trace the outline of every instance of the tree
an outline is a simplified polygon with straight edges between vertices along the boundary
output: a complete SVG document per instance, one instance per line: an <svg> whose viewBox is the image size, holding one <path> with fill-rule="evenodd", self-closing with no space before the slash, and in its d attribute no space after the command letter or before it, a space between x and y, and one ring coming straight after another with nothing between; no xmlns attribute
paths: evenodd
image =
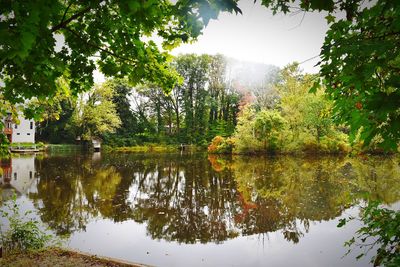
<svg viewBox="0 0 400 267"><path fill-rule="evenodd" d="M282 117L279 112L275 111L265 110L261 110L256 116L254 125L256 134L256 138L263 142L264 150L270 149L271 150L275 150L276 146L276 142L278 138L278 134L285 126L285 121Z"/></svg>
<svg viewBox="0 0 400 267"><path fill-rule="evenodd" d="M173 114L174 110L172 97L170 95L166 95L161 88L154 84L146 84L136 88L139 97L143 97L148 100L146 102L148 109L147 115L155 120L155 126L153 127L156 135L159 137L166 133L165 125L168 127L168 134L172 134Z"/></svg>
<svg viewBox="0 0 400 267"><path fill-rule="evenodd" d="M335 102L334 110L339 122L349 124L351 128L351 136L353 140L361 126L361 138L367 146L377 135L384 139L380 145L387 149L397 150L397 146L400 140L400 49L400 5L399 1L381 0L371 7L363 9L359 6L352 15L348 13L347 20L342 19L332 21L321 52L321 74L324 78L323 82L327 89L326 91Z"/></svg>
<svg viewBox="0 0 400 267"><path fill-rule="evenodd" d="M4 83L0 87L0 94L13 105L35 97L40 100L51 99L58 91L56 81L61 77L65 78L74 95L90 88L93 84L92 71L98 66L102 73L109 77L128 77L131 82L136 83L146 80L152 81L168 92L173 88L178 79L178 75L169 65L170 55L164 50L160 50L148 36L155 35L161 38L164 49L169 49L183 42L189 42L197 38L210 19L216 19L220 11L226 11L240 13L236 0L178 1L174 4L169 1L119 1L115 0L97 1L77 1L73 0L63 1L35 0L37 1L7 0L0 3L1 16L0 27L0 80Z"/></svg>
<svg viewBox="0 0 400 267"><path fill-rule="evenodd" d="M183 110L185 113L185 130L187 142L197 142L204 138L204 134L207 132L208 110L208 104L206 101L208 94L206 90L206 85L208 81L210 58L208 55L204 55L198 56L194 54L185 54L187 55L182 55L176 58L175 62L176 70L183 77L183 82L178 87L181 92L181 94L183 105Z"/></svg>
<svg viewBox="0 0 400 267"><path fill-rule="evenodd" d="M317 0L301 0L299 8L304 11L328 11L326 18L329 24L329 28L320 55L321 59L319 63L321 79L316 82L312 91L316 90L321 82L325 85L327 94L334 100L334 111L338 122L350 125L352 139L354 140L360 128L362 128L360 137L367 146L377 135L383 139L381 146L387 149L397 150L397 146L400 140L400 80L399 76L400 64L400 29L400 1L383 0L371 1L367 4L360 0L329 0L325 1ZM261 0L263 5L271 8L275 13L280 12L287 13L291 11L294 0ZM340 12L345 12L345 19L337 16Z"/></svg>
<svg viewBox="0 0 400 267"><path fill-rule="evenodd" d="M54 96L57 90L55 83L58 77L64 76L68 80L73 92L90 88L93 82L92 73L95 67L94 58L100 58L97 63L103 73L109 76L127 76L134 82L149 80L159 84L168 91L177 82L177 76L166 63L169 57L167 53L160 51L151 40L144 41L142 37L157 34L163 41L164 48L170 48L180 43L194 40L211 19L216 19L220 11L241 13L236 0L177 1L174 5L168 1L131 1L127 3L116 1L89 2L36 0L31 2L21 1L2 1L0 7L2 19L0 29L0 78L4 83L0 92L13 104L33 97L46 98ZM384 141L382 145L387 148L395 148L400 138L399 110L398 105L400 97L398 72L399 68L399 26L400 2L387 0L379 0L369 6L360 0L301 0L296 10L311 11L326 11L330 14L326 18L330 25L320 56L321 74L328 93L335 101L334 111L338 114L339 121L349 123L354 137L359 126L363 126L362 137L367 145L375 136L380 135ZM262 5L272 9L275 13L280 12L289 13L296 0L261 0ZM63 42L62 49L55 45L57 35ZM346 18L341 20L334 17L340 12L345 12Z"/></svg>
<svg viewBox="0 0 400 267"><path fill-rule="evenodd" d="M130 97L132 93L133 87L129 85L128 81L121 79L113 79L107 81L107 85L111 87L113 92L113 96L112 100L115 105L116 110L117 114L121 121L121 127L118 128L117 131L118 134L125 135L129 134L138 130L136 117L135 117L131 108Z"/></svg>
<svg viewBox="0 0 400 267"><path fill-rule="evenodd" d="M326 100L326 95L320 94L320 95L309 98L309 100L306 104L304 108L304 125L311 130L311 131L316 137L318 145L320 144L320 140L322 136L328 134L332 127L333 123L331 109L331 103L327 98Z"/></svg>
<svg viewBox="0 0 400 267"><path fill-rule="evenodd" d="M105 134L114 132L121 125L121 121L114 106L116 105L112 102L113 94L112 86L111 88L107 83L100 86L95 86L89 94L87 101L84 101L82 96L75 111L73 120L76 135L81 137L81 140L85 140L88 141L94 138L102 138Z"/></svg>
<svg viewBox="0 0 400 267"><path fill-rule="evenodd" d="M299 139L300 134L304 132L304 124L305 108L307 107L308 99L314 96L307 93L312 84L312 78L309 76L304 77L297 62L284 67L281 72L281 81L276 86L278 92L280 97L280 103L279 108L282 112L282 116L287 120L289 129L292 134L292 139Z"/></svg>
<svg viewBox="0 0 400 267"><path fill-rule="evenodd" d="M51 143L67 143L74 142L75 138L70 130L71 129L70 125L72 116L77 104L77 97L72 95L64 79L57 79L57 86L59 89L53 98L46 100L32 99L27 105L32 112L31 117L35 114L41 114L41 116L36 116L36 140L45 141Z"/></svg>
<svg viewBox="0 0 400 267"><path fill-rule="evenodd" d="M218 135L221 136L230 136L233 132L236 125L236 119L239 108L238 109L239 96L237 92L228 86L226 77L227 71L227 59L222 55L218 54L214 56L210 56L210 61L208 73L209 78L208 81L209 109L209 128L208 130L209 140Z"/></svg>
<svg viewBox="0 0 400 267"><path fill-rule="evenodd" d="M253 109L248 105L243 108L239 114L238 121L235 132L234 136L235 144L235 150L238 152L255 152L263 149L262 143L256 138L255 133L255 119L256 113L254 109Z"/></svg>

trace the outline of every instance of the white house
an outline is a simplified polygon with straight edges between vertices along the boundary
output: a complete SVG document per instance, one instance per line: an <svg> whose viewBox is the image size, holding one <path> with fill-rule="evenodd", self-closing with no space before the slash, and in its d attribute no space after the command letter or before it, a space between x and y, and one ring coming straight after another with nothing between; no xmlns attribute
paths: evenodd
<svg viewBox="0 0 400 267"><path fill-rule="evenodd" d="M35 123L33 119L28 119L24 118L23 114L21 113L20 112L18 116L19 124L15 123L12 118L11 114L7 114L9 115L4 119L4 123L5 127L4 132L11 143L35 143Z"/></svg>

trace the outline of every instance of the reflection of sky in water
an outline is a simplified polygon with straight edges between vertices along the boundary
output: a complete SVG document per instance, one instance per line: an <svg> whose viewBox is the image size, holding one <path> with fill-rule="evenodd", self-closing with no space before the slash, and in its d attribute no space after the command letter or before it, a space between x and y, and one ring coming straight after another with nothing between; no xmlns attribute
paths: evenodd
<svg viewBox="0 0 400 267"><path fill-rule="evenodd" d="M287 242L279 231L261 235L254 235L236 238L217 245L213 243L203 244L179 244L175 242L167 242L163 240L154 240L146 234L146 225L131 221L115 224L109 220L102 220L89 223L86 232L75 233L71 238L68 246L99 255L125 259L134 262L139 262L157 266L311 266L319 266L365 266L369 263L367 258L360 259L357 263L354 259L357 254L353 253L346 257L342 258L347 250L342 246L344 242L351 238L352 234L356 231L358 224L354 221L340 231L336 227L338 219L327 222L316 223L311 226L309 233L305 234L298 244ZM346 211L354 213L353 209Z"/></svg>
<svg viewBox="0 0 400 267"><path fill-rule="evenodd" d="M359 199L368 190L373 197L382 198L394 209L400 209L399 194L400 182L398 161L392 159L378 158L367 161L363 160L328 158L317 159L275 158L241 158L229 159L199 156L118 154L104 155L96 154L91 157L80 155L37 159L31 169L39 174L38 178L28 179L30 170L27 163L35 160L14 161L13 170L19 170L17 182L29 181L29 187L25 183L18 202L22 204L22 211L34 209L38 216L57 232L72 233L66 244L70 247L95 254L158 266L364 266L368 264L368 257L355 261L356 252L342 258L346 251L343 245L359 227L359 221L353 221L341 230L336 227L340 218L359 213L356 207L350 208L353 198Z"/></svg>

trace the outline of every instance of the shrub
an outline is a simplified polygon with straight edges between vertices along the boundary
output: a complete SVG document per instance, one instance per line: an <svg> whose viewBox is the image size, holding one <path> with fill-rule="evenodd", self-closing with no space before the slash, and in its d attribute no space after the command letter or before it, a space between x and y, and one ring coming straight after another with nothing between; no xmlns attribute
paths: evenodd
<svg viewBox="0 0 400 267"><path fill-rule="evenodd" d="M2 217L7 219L9 223L9 230L3 232L3 221L0 225L0 244L3 249L3 254L10 254L18 252L26 252L41 249L50 244L54 240L52 236L47 234L41 229L38 221L31 219L26 221L22 219L16 199L16 195L14 195L12 201L4 205L8 211L0 210L0 213ZM28 216L31 212L29 211L24 213L24 217Z"/></svg>
<svg viewBox="0 0 400 267"><path fill-rule="evenodd" d="M215 136L217 137L214 137L211 143L208 147L208 152L211 153L232 153L233 147L234 149L235 142L233 138L226 138L219 136Z"/></svg>
<svg viewBox="0 0 400 267"><path fill-rule="evenodd" d="M38 142L37 144L36 142L36 147L39 148L44 148L45 146L43 142Z"/></svg>

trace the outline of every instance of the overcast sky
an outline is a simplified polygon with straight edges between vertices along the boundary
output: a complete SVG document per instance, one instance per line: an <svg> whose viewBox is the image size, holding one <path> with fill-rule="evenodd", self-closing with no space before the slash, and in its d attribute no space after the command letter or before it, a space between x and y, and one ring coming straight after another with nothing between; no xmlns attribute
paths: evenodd
<svg viewBox="0 0 400 267"><path fill-rule="evenodd" d="M278 14L273 16L271 11L260 5L259 0L255 5L253 0L243 0L238 3L244 15L237 15L229 13L222 13L217 20L212 20L199 38L197 42L193 44L186 44L174 49L173 54L176 55L180 53L214 54L219 53L242 60L276 65L282 67L294 61L302 62L319 54L328 26L324 18L327 13L306 13L303 19L303 13L287 15ZM302 64L301 67L304 71L314 73L319 70L313 67L318 61L318 57Z"/></svg>
<svg viewBox="0 0 400 267"><path fill-rule="evenodd" d="M287 15L279 14L274 16L270 10L260 4L260 0L254 3L254 0L240 0L239 5L244 15L237 15L226 12L220 14L218 20L211 20L209 24L195 43L182 45L172 51L173 55L188 53L205 54L215 54L219 53L240 60L261 63L270 64L282 67L295 61L302 62L319 55L328 26L324 17L328 14L315 12L311 13L292 13ZM319 68L313 67L318 61L319 58L315 58L303 63L299 66L306 72L311 73L317 72ZM95 82L104 82L104 76L97 70L94 73Z"/></svg>

